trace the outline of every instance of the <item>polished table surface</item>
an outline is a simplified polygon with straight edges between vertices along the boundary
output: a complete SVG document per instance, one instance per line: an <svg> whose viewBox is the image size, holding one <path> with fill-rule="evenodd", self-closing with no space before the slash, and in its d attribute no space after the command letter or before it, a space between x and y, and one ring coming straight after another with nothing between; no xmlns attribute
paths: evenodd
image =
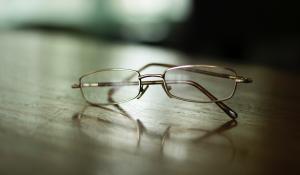
<svg viewBox="0 0 300 175"><path fill-rule="evenodd" d="M51 33L35 31L1 31L0 37L0 174L122 174L300 174L300 130L299 99L300 79L298 74L256 65L225 63L199 56L195 60L173 50L137 45L103 41L92 38L62 33ZM215 104L197 104L184 102L168 98L160 86L150 88L142 98L117 106L98 107L88 106L82 98L79 91L71 89L71 85L84 73L103 68L128 68L137 69L150 62L170 63L179 65L186 64L215 64L235 68L239 74L251 77L255 81L251 84L241 84L233 99L225 102L239 113L239 118L235 121L230 120ZM161 69L148 69L149 73L160 73Z"/></svg>

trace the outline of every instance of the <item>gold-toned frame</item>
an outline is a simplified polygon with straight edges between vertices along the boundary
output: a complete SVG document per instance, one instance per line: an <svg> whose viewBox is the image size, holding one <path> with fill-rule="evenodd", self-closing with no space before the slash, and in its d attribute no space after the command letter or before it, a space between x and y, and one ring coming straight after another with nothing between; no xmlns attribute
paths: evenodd
<svg viewBox="0 0 300 175"><path fill-rule="evenodd" d="M238 117L237 113L225 104L222 102L231 99L234 95L236 91L238 83L251 83L252 79L237 75L236 71L230 68L220 66L208 65L189 65L177 66L168 64L156 63L152 63L144 66L138 70L118 68L108 69L103 69L95 71L82 75L79 79L79 84L72 85L72 88L80 88L81 94L87 103L97 106L114 105L124 103L132 100L141 98L146 91L150 85L161 85L168 97L188 102L201 103L214 103L218 105L230 118L234 119ZM195 87L209 97L211 101L200 101L187 99L175 96L168 89L168 84L166 81L165 77L168 71L179 69L188 68L193 68L193 67L216 68L222 69L230 71L232 75L228 74L224 74L208 71L201 70L197 70L198 73L207 74L214 76L226 78L231 79L235 81L231 94L227 97L222 99L218 99L206 89L197 83L193 82L194 81L188 82L183 82L189 84ZM90 87L94 87L105 86L98 83L86 84L81 82L83 78L96 73L106 71L131 71L137 73L134 75L138 75L138 84L133 84L139 86L139 90L136 96L127 100L122 101L118 102L114 102L112 99L110 103L94 103L88 100L85 96L82 88L85 86ZM142 74L139 72L151 66L170 67L164 71L163 74ZM142 79L152 77L160 78L163 80L147 81L142 81ZM104 84L109 86L110 82ZM126 78L129 79L133 78L133 76ZM181 82L174 82L177 83L183 83Z"/></svg>

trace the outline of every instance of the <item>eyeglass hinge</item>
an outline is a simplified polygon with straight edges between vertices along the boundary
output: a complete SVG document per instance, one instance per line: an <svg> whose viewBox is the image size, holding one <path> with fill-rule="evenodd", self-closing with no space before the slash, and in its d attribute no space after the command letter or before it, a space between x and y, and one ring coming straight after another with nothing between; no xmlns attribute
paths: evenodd
<svg viewBox="0 0 300 175"><path fill-rule="evenodd" d="M76 88L80 88L80 85L78 84L74 84L71 86L74 90Z"/></svg>
<svg viewBox="0 0 300 175"><path fill-rule="evenodd" d="M251 83L254 81L250 78L248 78L240 76L233 76L229 78L234 79L236 79L234 80L238 83Z"/></svg>

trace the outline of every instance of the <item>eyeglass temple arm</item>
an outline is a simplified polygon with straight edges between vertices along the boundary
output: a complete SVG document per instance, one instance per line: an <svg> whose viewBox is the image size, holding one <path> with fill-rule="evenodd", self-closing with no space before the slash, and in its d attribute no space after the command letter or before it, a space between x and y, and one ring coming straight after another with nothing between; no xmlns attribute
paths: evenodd
<svg viewBox="0 0 300 175"><path fill-rule="evenodd" d="M238 83L251 83L254 81L250 78L249 78L241 76L235 75L225 74L214 72L202 70L189 68L185 70L188 71L198 73L209 75L217 77L232 79L236 81ZM152 66L169 67L169 68L178 66L176 65L160 63L151 63L149 64L148 64L139 69L138 72L140 72L145 69ZM228 69L234 72L236 72L230 69ZM131 76L129 79L132 78Z"/></svg>
<svg viewBox="0 0 300 175"><path fill-rule="evenodd" d="M196 69L188 69L188 71L199 73L205 74L218 77L233 79L238 83L251 83L254 81L250 78L247 78L242 76L238 76L226 74L224 74L213 72L207 71ZM145 69L152 66L170 67L176 67L176 65L160 63L151 63L149 64L148 64L139 69L138 72L140 72ZM72 85L72 88L80 88L80 86L79 84L76 84ZM127 78L125 79L128 80L132 78L132 76L131 76ZM133 76L135 76L134 74Z"/></svg>
<svg viewBox="0 0 300 175"><path fill-rule="evenodd" d="M151 63L147 64L142 67L138 70L139 72L149 67L154 66L167 67L171 68L169 67L176 67L177 65L168 64L160 63Z"/></svg>
<svg viewBox="0 0 300 175"><path fill-rule="evenodd" d="M72 87L74 89L84 87L103 87L118 86L126 86L135 85L139 85L139 82L137 81L135 82L101 82L89 83L73 84Z"/></svg>
<svg viewBox="0 0 300 175"><path fill-rule="evenodd" d="M227 74L224 74L207 71L195 69L190 69L187 71L191 71L193 72L206 74L219 77L233 79L238 83L251 83L252 81L252 79L240 76L236 76ZM176 65L169 64L155 63L152 63L148 64L139 69L138 72L139 72L151 66L155 66L170 67L175 67ZM86 86L87 87L98 87L99 85L97 83L93 83ZM83 85L78 84L74 84L73 83L72 88L81 88L79 87ZM124 80L129 80L133 77L131 76L127 78ZM100 86L105 86L106 85L102 85Z"/></svg>

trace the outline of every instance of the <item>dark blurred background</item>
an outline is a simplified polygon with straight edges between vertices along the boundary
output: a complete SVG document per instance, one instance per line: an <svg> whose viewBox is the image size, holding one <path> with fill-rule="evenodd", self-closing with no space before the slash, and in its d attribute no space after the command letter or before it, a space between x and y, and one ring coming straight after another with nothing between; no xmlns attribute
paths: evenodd
<svg viewBox="0 0 300 175"><path fill-rule="evenodd" d="M286 1L244 1L232 2L216 0L205 1L201 0L112 0L108 1L96 0L28 0L24 1L14 0L0 0L0 26L1 30L20 29L34 29L52 31L62 31L81 34L101 39L161 46L178 50L192 57L202 55L210 58L224 59L228 61L256 63L297 71L300 64L300 53L299 6Z"/></svg>

